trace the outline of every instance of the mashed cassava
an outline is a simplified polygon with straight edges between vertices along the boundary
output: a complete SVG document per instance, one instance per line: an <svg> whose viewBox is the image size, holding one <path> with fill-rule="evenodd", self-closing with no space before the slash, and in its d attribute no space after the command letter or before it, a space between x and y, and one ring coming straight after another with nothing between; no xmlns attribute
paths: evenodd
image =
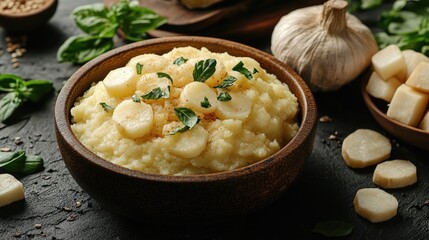
<svg viewBox="0 0 429 240"><path fill-rule="evenodd" d="M204 48L183 47L174 49L164 55L148 54L140 55L130 59L126 66L111 71L104 80L95 84L79 98L71 110L72 120L72 129L77 138L89 149L102 158L127 168L150 173L173 175L192 175L233 170L259 161L273 154L290 141L299 129L296 119L298 108L297 99L290 91L287 85L279 81L275 75L267 73L256 60L246 57L235 57L225 53L214 53Z"/></svg>

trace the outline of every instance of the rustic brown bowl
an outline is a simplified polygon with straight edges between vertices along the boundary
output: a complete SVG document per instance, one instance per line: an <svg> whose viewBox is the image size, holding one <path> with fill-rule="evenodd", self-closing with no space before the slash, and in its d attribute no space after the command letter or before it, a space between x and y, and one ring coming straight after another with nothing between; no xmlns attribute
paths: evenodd
<svg viewBox="0 0 429 240"><path fill-rule="evenodd" d="M56 11L58 3L58 0L47 0L45 4L41 7L34 10L28 12L18 13L7 13L0 10L0 26L8 31L15 32L27 32L35 30L40 27L45 23L53 16Z"/></svg>
<svg viewBox="0 0 429 240"><path fill-rule="evenodd" d="M361 92L364 100L370 112L380 126L393 136L406 143L419 148L423 150L429 151L429 132L404 124L391 118L386 115L388 103L382 100L373 97L369 95L365 88L369 80L369 73L363 77L361 87Z"/></svg>
<svg viewBox="0 0 429 240"><path fill-rule="evenodd" d="M87 63L71 76L58 96L55 108L55 118L57 142L65 163L70 172L79 185L96 200L116 213L136 219L155 219L170 220L174 219L191 220L244 215L260 209L276 199L293 183L303 167L305 161L311 154L315 136L317 114L315 101L308 87L300 77L287 66L268 54L256 49L237 43L220 39L200 37L171 37L155 39L131 44L113 50ZM286 146L270 157L261 161L234 171L191 176L171 176L145 173L118 166L97 156L81 144L70 128L71 119L70 110L77 98L83 94L93 83L102 80L110 70L123 66L134 56L147 53L163 54L178 46L205 47L214 52L227 52L235 56L246 56L254 58L269 72L276 74L279 79L288 85L298 99L300 108L300 128L297 134Z"/></svg>

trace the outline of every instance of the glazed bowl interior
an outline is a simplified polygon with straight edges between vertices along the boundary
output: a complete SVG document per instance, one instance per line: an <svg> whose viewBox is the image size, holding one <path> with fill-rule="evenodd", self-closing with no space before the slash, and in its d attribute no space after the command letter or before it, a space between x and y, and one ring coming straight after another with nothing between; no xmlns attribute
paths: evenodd
<svg viewBox="0 0 429 240"><path fill-rule="evenodd" d="M67 167L79 185L97 200L114 211L126 216L138 214L153 216L166 216L187 217L200 216L208 214L217 215L222 208L222 215L232 215L244 213L257 209L272 201L287 189L294 181L300 172L306 159L311 153L315 134L317 113L315 102L310 90L301 78L287 66L270 55L259 50L237 43L220 39L201 37L171 37L156 39L130 44L111 51L91 61L80 68L67 82L58 97L55 109L55 117L57 141ZM245 167L231 171L217 173L187 176L171 176L156 174L151 174L128 169L114 164L99 157L82 145L74 135L70 127L71 121L70 111L76 101L92 84L102 80L110 70L124 66L132 57L148 53L163 54L170 51L174 48L188 46L199 48L205 47L214 52L227 52L233 56L245 56L253 58L269 73L274 73L280 80L288 85L291 91L297 97L300 109L299 116L300 126L297 134L287 145L270 157ZM123 208L114 206L111 199L106 199L106 193L98 187L92 186L88 174L107 176L135 188L142 188L144 193L139 200L147 203L148 207L142 206L139 211L131 212L124 211ZM180 206L168 204L170 198L162 199L165 195L179 195L187 201L178 200ZM168 190L160 195L153 193L165 187ZM200 203L204 199L214 205L209 207ZM87 172L90 167L94 173ZM160 208L172 208L168 211ZM107 186L105 191L112 191ZM198 195L194 200L192 195ZM158 206L163 201L164 206ZM133 198L140 198L134 194Z"/></svg>

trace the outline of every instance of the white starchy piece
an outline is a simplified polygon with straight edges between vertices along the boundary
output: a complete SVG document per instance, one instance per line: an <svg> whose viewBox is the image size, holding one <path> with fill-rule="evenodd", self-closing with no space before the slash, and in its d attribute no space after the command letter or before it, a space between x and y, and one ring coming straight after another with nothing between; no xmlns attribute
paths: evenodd
<svg viewBox="0 0 429 240"><path fill-rule="evenodd" d="M107 91L111 96L120 98L129 96L133 94L136 88L136 84L138 79L138 76L135 68L131 67L120 67L122 68L115 69L109 72L107 76L104 78L103 83Z"/></svg>
<svg viewBox="0 0 429 240"><path fill-rule="evenodd" d="M396 91L389 106L387 113L387 116L405 124L411 126L416 127L420 122L426 109L429 99L429 95L420 92L410 87L403 83Z"/></svg>
<svg viewBox="0 0 429 240"><path fill-rule="evenodd" d="M407 67L407 73L406 78L407 80L416 67L420 62L424 62L429 63L429 58L423 54L410 49L408 49L402 51Z"/></svg>
<svg viewBox="0 0 429 240"><path fill-rule="evenodd" d="M156 88L160 88L162 92L163 91L169 92L172 88L172 84L170 80L168 78L164 77L159 77L157 73L149 73L141 76L137 83L136 87L136 91L139 95L143 95L148 93L152 91Z"/></svg>
<svg viewBox="0 0 429 240"><path fill-rule="evenodd" d="M425 62L420 62L416 67L406 82L407 85L413 87L413 88L425 93L429 94L429 63Z"/></svg>
<svg viewBox="0 0 429 240"><path fill-rule="evenodd" d="M220 119L232 119L245 120L250 114L252 110L252 99L248 97L245 93L237 92L227 92L231 95L231 100L227 101L218 101L218 105L215 114ZM218 92L219 94L225 90L219 90Z"/></svg>
<svg viewBox="0 0 429 240"><path fill-rule="evenodd" d="M225 0L180 0L182 4L184 4L187 8L192 9L208 8L209 7L216 3L224 1Z"/></svg>
<svg viewBox="0 0 429 240"><path fill-rule="evenodd" d="M342 147L342 156L345 162L349 167L356 168L362 168L382 162L390 157L391 148L391 144L388 138L375 131L368 129L358 129L346 137L343 142Z"/></svg>
<svg viewBox="0 0 429 240"><path fill-rule="evenodd" d="M405 59L401 51L397 46L392 44L379 51L372 56L372 64L375 70L380 77L384 80L390 79L390 78L396 76L394 75L405 73L406 75L406 70L407 66L405 62Z"/></svg>
<svg viewBox="0 0 429 240"><path fill-rule="evenodd" d="M386 81L382 80L375 71L371 75L366 87L366 91L372 96L376 98L382 99L388 102L390 102L396 90L401 84L401 83L397 78L393 77Z"/></svg>
<svg viewBox="0 0 429 240"><path fill-rule="evenodd" d="M206 146L209 137L209 133L200 125L195 125L193 128L185 132L173 135L170 136L170 152L181 157L186 158L193 158L199 156L204 150Z"/></svg>
<svg viewBox="0 0 429 240"><path fill-rule="evenodd" d="M417 171L415 165L409 161L405 160L392 160L390 161L386 161L378 164L374 171L373 178L373 182L377 185L383 188L399 188L411 185L417 182Z"/></svg>
<svg viewBox="0 0 429 240"><path fill-rule="evenodd" d="M191 82L184 87L180 95L180 101L182 105L195 111L205 113L211 113L215 111L218 105L216 91L208 86L207 84L200 82ZM204 98L207 98L211 106L207 108L202 106L202 102L204 101Z"/></svg>
<svg viewBox="0 0 429 240"><path fill-rule="evenodd" d="M132 58L130 60L126 65L126 66L131 67L137 71L137 64L141 64L142 65L140 74L144 74L149 73L162 71L169 63L168 59L156 54L142 54L144 55L139 55Z"/></svg>
<svg viewBox="0 0 429 240"><path fill-rule="evenodd" d="M427 111L420 124L419 123L419 128L429 132L429 111Z"/></svg>
<svg viewBox="0 0 429 240"><path fill-rule="evenodd" d="M17 201L21 200L25 198L23 184L13 176L9 174L0 174L0 207L5 206Z"/></svg>
<svg viewBox="0 0 429 240"><path fill-rule="evenodd" d="M398 202L396 198L392 195L380 189L376 188L364 188L358 190L356 194L353 202L355 210L357 214L373 223L376 223L386 221L396 216L398 207Z"/></svg>
<svg viewBox="0 0 429 240"><path fill-rule="evenodd" d="M153 111L151 106L143 102L135 102L132 100L128 99L123 101L115 108L113 112L112 119L117 125L120 129L122 133L126 136L130 138L139 138L149 134L152 128L153 124Z"/></svg>

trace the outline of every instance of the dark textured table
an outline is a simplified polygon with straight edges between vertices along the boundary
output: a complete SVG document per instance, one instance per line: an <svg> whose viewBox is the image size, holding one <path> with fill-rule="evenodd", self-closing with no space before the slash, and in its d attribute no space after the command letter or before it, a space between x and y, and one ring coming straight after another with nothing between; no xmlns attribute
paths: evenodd
<svg viewBox="0 0 429 240"><path fill-rule="evenodd" d="M429 198L429 172L428 153L396 140L381 129L372 117L364 104L359 91L360 87L358 80L336 92L315 94L318 107L319 116L329 116L333 122L319 122L313 153L308 160L302 173L293 186L288 192L270 206L250 216L215 224L166 225L134 222L112 213L96 202L78 186L65 167L57 147L54 131L54 109L55 101L64 81L79 67L68 63L61 64L56 61L56 52L61 43L69 36L80 33L69 17L70 12L77 6L96 1L74 0L61 0L57 11L50 23L37 33L28 34L27 52L20 59L20 67L13 68L9 54L5 50L5 38L8 34L0 29L0 43L3 53L0 57L0 72L17 74L27 79L49 79L53 81L56 91L49 96L39 105L26 105L25 114L22 120L10 126L0 125L0 147L7 147L13 150L25 149L28 153L42 156L45 161L45 167L43 171L20 178L25 188L26 200L0 209L0 239L200 239L322 239L323 237L310 231L318 222L329 220L338 220L354 225L353 232L346 238L353 239L429 239L429 207L426 202ZM388 136L394 142L391 159L407 159L413 162L418 170L418 183L410 187L396 190L387 190L399 200L399 210L397 216L387 222L373 224L355 214L352 202L357 189L376 186L371 182L374 167L357 170L348 168L343 161L341 155L341 141L350 133L359 128L367 128L376 130ZM265 39L247 43L255 47L269 51L269 36ZM365 15L360 16L366 23L374 24L373 19ZM337 136L333 141L329 139L331 135Z"/></svg>

